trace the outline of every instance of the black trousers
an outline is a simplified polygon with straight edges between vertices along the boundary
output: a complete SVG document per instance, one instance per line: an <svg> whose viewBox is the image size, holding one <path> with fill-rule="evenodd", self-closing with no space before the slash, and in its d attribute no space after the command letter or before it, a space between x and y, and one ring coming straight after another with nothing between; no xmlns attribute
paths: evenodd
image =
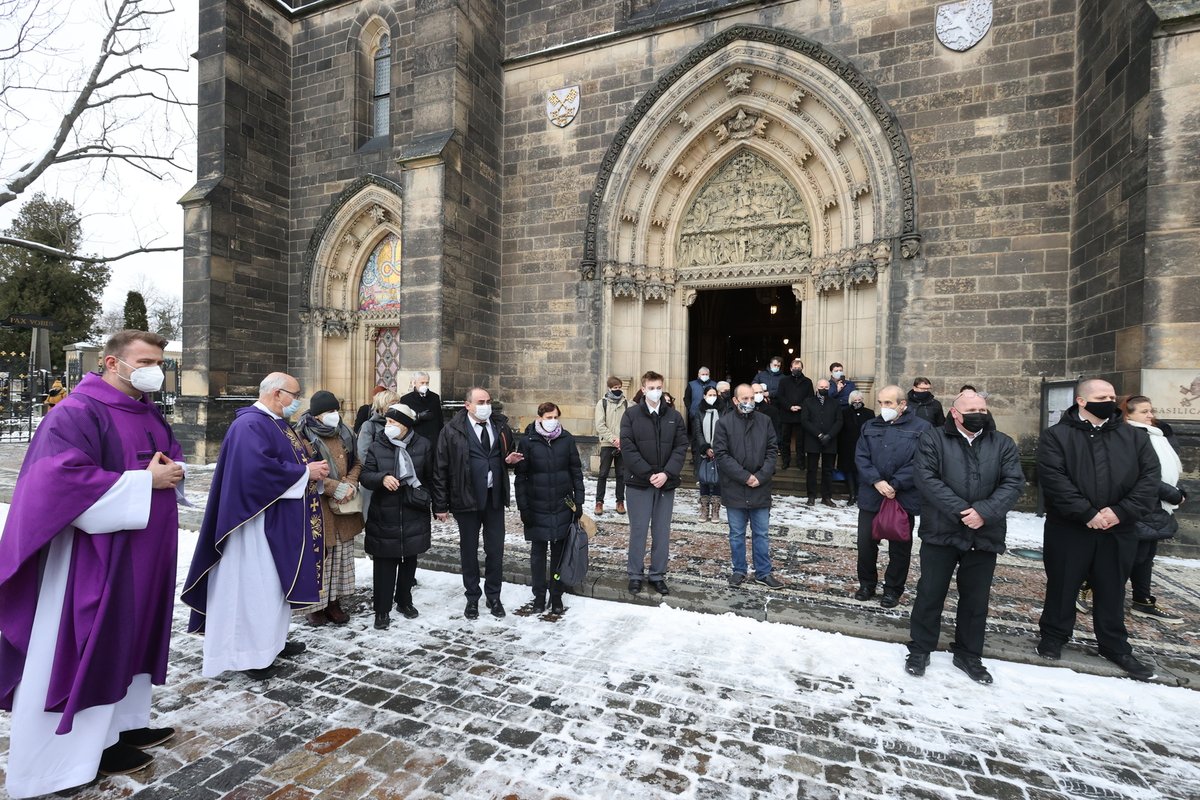
<svg viewBox="0 0 1200 800"><path fill-rule="evenodd" d="M552 542L540 541L532 541L530 555L532 583L532 591L535 598L542 600L546 598L547 584L549 583L550 596L552 601L563 596L563 586L560 580L553 579L553 574L561 563L567 540L563 538ZM550 563L547 564L547 550L550 554Z"/></svg>
<svg viewBox="0 0 1200 800"><path fill-rule="evenodd" d="M1136 553L1130 576L1133 600L1137 602L1148 603L1152 602L1154 597L1151 586L1153 563L1157 550L1158 540L1138 540Z"/></svg>
<svg viewBox="0 0 1200 800"><path fill-rule="evenodd" d="M795 449L797 462L801 461L801 454L803 450L803 428L799 422L783 422L781 426L782 432L779 443L779 459L784 468L790 467L791 459L793 438L796 445Z"/></svg>
<svg viewBox="0 0 1200 800"><path fill-rule="evenodd" d="M618 503L623 503L625 499L623 469L623 461L621 451L615 447L602 447L600 453L599 471L597 476L596 503L603 504L606 491L606 484L611 468L615 468L616 499Z"/></svg>
<svg viewBox="0 0 1200 800"><path fill-rule="evenodd" d="M373 557L373 608L376 613L389 613L393 602L399 605L408 605L412 603L411 591L414 584L418 560L416 554L402 559Z"/></svg>
<svg viewBox="0 0 1200 800"><path fill-rule="evenodd" d="M860 509L858 517L858 558L857 569L859 582L861 586L874 590L878 584L878 570L877 563L879 548L879 543L871 539L871 528L876 512ZM884 593L898 597L903 593L910 568L912 540L906 542L888 541L889 562L884 575ZM911 531L914 519L909 514L909 526Z"/></svg>
<svg viewBox="0 0 1200 800"><path fill-rule="evenodd" d="M1105 655L1131 654L1124 618L1125 585L1129 578L1136 555L1138 541L1133 531L1120 532L1093 530L1080 525L1061 525L1047 520L1044 534L1043 561L1047 579L1045 602L1039 625L1041 635L1044 640L1061 646L1072 636L1076 619L1075 599L1079 588L1086 578L1093 592L1092 608L1094 627L1100 651Z"/></svg>
<svg viewBox="0 0 1200 800"><path fill-rule="evenodd" d="M459 528L460 540L460 558L465 596L470 600L478 600L481 595L479 560L478 553L481 529L485 559L483 594L490 600L499 600L503 574L503 555L505 535L504 508L489 508L478 511L455 513L454 516Z"/></svg>
<svg viewBox="0 0 1200 800"><path fill-rule="evenodd" d="M923 542L919 554L921 570L910 619L910 652L929 653L936 650L940 633L942 614L951 579L957 567L958 599L954 639L951 645L952 651L978 657L982 655L988 606L997 558L997 554L975 550L962 551L954 547Z"/></svg>
<svg viewBox="0 0 1200 800"><path fill-rule="evenodd" d="M820 462L821 499L830 499L832 495L832 474L837 453L806 453L806 486L808 498L815 498L818 464Z"/></svg>
<svg viewBox="0 0 1200 800"><path fill-rule="evenodd" d="M848 494L851 498L857 497L859 484L857 470L853 465L840 467L843 473L847 484Z"/></svg>

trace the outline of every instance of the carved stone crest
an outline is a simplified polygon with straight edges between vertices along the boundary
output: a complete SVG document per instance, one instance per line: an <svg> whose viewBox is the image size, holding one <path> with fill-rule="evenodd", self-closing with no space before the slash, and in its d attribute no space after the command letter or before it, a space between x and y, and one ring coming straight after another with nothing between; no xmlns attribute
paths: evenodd
<svg viewBox="0 0 1200 800"><path fill-rule="evenodd" d="M992 0L959 0L959 2L948 3L938 6L936 13L936 31L939 41L948 48L957 51L965 51L979 43L989 30L992 22L993 8Z"/></svg>
<svg viewBox="0 0 1200 800"><path fill-rule="evenodd" d="M579 86L575 85L561 88L547 93L546 98L546 111L547 117L552 124L561 128L568 126L575 118L579 110L581 95Z"/></svg>

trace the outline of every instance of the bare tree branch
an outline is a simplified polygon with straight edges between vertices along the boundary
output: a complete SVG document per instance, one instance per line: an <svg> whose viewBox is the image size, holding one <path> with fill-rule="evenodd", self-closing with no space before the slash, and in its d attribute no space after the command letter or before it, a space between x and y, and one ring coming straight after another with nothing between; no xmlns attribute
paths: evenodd
<svg viewBox="0 0 1200 800"><path fill-rule="evenodd" d="M182 252L182 246L164 247L141 247L113 256L88 256L74 253L37 242L10 236L0 233L0 245L6 245L31 250L64 260L92 264L101 264L115 262L131 256L145 253L168 252Z"/></svg>

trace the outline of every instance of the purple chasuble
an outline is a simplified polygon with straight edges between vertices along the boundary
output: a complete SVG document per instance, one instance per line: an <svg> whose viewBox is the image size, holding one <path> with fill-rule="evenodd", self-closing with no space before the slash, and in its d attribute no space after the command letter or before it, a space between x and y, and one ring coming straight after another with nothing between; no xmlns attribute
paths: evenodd
<svg viewBox="0 0 1200 800"><path fill-rule="evenodd" d="M251 405L238 410L222 444L214 474L205 515L181 599L193 609L188 631L203 631L208 594L208 576L222 556L226 538L262 512L265 532L285 600L297 607L319 602L323 577L324 537L317 483L310 482L303 499L280 499L307 471L308 449L287 423Z"/></svg>
<svg viewBox="0 0 1200 800"><path fill-rule="evenodd" d="M104 382L98 374L89 374L39 425L22 464L0 547L0 707L11 711L16 686L22 679L39 592L41 563L55 535L73 536L69 572L45 710L64 714L57 733L70 732L75 713L90 707L113 704L123 698L134 675L148 673L154 685L165 683L173 605L178 537L178 515L175 489L152 490L149 524L144 530L92 535L71 526L72 521L98 501L128 470L145 470L156 450L179 462L183 452L157 407L146 398L134 399Z"/></svg>

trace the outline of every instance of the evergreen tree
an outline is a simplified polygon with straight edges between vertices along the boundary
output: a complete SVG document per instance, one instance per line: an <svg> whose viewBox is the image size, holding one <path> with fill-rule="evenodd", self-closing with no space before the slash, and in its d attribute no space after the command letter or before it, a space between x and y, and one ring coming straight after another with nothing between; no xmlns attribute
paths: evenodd
<svg viewBox="0 0 1200 800"><path fill-rule="evenodd" d="M124 324L126 329L145 331L149 331L149 326L146 303L142 293L135 291L128 291L124 308Z"/></svg>
<svg viewBox="0 0 1200 800"><path fill-rule="evenodd" d="M101 309L101 297L110 277L110 268L104 264L91 264L66 260L21 247L0 246L0 321L11 314L28 314L49 317L61 325L61 330L50 332L50 354L52 369L61 370L64 366L63 346L88 339ZM82 239L81 218L69 201L47 198L43 193L38 193L22 205L11 226L5 231L7 235L74 252L78 252ZM30 345L29 329L0 330L0 350L27 353Z"/></svg>

